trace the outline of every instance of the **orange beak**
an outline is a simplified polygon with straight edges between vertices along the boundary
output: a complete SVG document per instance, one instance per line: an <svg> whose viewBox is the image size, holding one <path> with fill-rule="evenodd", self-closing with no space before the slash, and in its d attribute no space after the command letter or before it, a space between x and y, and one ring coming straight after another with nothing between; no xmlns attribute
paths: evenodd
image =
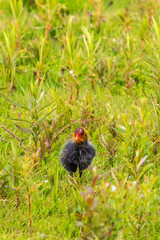
<svg viewBox="0 0 160 240"><path fill-rule="evenodd" d="M74 140L75 142L79 142L81 138L79 135L80 134L75 134L74 136Z"/></svg>

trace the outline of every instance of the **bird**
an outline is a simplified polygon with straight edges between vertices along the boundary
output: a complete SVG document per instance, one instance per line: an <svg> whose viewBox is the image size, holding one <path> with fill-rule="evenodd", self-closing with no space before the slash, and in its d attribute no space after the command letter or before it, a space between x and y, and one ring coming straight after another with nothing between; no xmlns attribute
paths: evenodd
<svg viewBox="0 0 160 240"><path fill-rule="evenodd" d="M88 168L96 154L95 148L94 147L88 140L88 133L86 129L81 127L78 127L74 132L74 137L72 141L67 142L67 144L65 145L60 157L62 166L70 173L71 177L73 177L73 173L75 173L79 168L79 174L81 178L82 172L82 171Z"/></svg>

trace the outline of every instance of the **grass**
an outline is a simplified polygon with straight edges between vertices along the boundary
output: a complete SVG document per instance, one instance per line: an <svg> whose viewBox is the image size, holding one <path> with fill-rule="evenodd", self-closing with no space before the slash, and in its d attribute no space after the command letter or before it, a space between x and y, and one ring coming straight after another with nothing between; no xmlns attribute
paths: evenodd
<svg viewBox="0 0 160 240"><path fill-rule="evenodd" d="M159 1L143 0L110 1L96 0L79 1L33 0L12 0L8 1L0 0L0 101L1 105L0 126L0 150L1 154L0 167L0 239L145 239L159 239L160 231L159 203L160 137L160 75L159 71L160 61L160 46ZM85 127L88 131L97 153L91 168L84 171L81 180L76 173L73 180L60 164L59 157L65 143L73 137L73 131L80 126Z"/></svg>

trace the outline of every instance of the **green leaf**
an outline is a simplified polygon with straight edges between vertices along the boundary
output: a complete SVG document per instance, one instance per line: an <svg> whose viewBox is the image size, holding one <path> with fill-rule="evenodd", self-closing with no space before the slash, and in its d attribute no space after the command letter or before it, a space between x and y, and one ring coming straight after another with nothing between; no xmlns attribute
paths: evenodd
<svg viewBox="0 0 160 240"><path fill-rule="evenodd" d="M144 156L140 161L138 164L137 168L137 172L139 169L143 164L146 160L147 158L147 156Z"/></svg>
<svg viewBox="0 0 160 240"><path fill-rule="evenodd" d="M148 169L153 166L153 163L152 163L150 164L149 164L143 168L143 169L138 176L138 181Z"/></svg>
<svg viewBox="0 0 160 240"><path fill-rule="evenodd" d="M25 95L30 96L28 94L19 82L16 80L16 81L20 87L22 91Z"/></svg>
<svg viewBox="0 0 160 240"><path fill-rule="evenodd" d="M57 105L54 109L41 118L38 122L41 122L43 120L53 112L58 106Z"/></svg>
<svg viewBox="0 0 160 240"><path fill-rule="evenodd" d="M16 121L21 121L29 123L33 125L33 123L27 120L21 119L17 118L19 119L15 118L11 118L7 117L5 118L8 119Z"/></svg>
<svg viewBox="0 0 160 240"><path fill-rule="evenodd" d="M114 168L111 167L111 171L112 177L113 177L115 181L117 186L119 186L119 182L117 176L118 173L117 172Z"/></svg>
<svg viewBox="0 0 160 240"><path fill-rule="evenodd" d="M17 158L17 151L16 147L13 142L14 141L11 141L12 151L14 158Z"/></svg>
<svg viewBox="0 0 160 240"><path fill-rule="evenodd" d="M39 109L39 111L37 112L39 112L51 105L55 100L52 101L48 104Z"/></svg>
<svg viewBox="0 0 160 240"><path fill-rule="evenodd" d="M22 105L6 97L5 95L1 94L0 95L4 98L9 102L12 104L24 109L29 111L31 110Z"/></svg>
<svg viewBox="0 0 160 240"><path fill-rule="evenodd" d="M15 124L16 127L22 131L29 133L33 135L35 134L30 130L26 128L21 127Z"/></svg>
<svg viewBox="0 0 160 240"><path fill-rule="evenodd" d="M125 160L128 166L132 171L132 172L136 178L136 171L135 171L133 166L126 158Z"/></svg>
<svg viewBox="0 0 160 240"><path fill-rule="evenodd" d="M2 86L1 88L0 86L0 91L7 89L9 86Z"/></svg>
<svg viewBox="0 0 160 240"><path fill-rule="evenodd" d="M32 111L32 105L30 99L28 99L28 105L30 110Z"/></svg>
<svg viewBox="0 0 160 240"><path fill-rule="evenodd" d="M39 103L43 97L44 93L44 88L43 90L40 95L40 96L36 101L36 103Z"/></svg>
<svg viewBox="0 0 160 240"><path fill-rule="evenodd" d="M8 164L5 168L0 171L0 176L6 175L4 174L7 173L11 166Z"/></svg>

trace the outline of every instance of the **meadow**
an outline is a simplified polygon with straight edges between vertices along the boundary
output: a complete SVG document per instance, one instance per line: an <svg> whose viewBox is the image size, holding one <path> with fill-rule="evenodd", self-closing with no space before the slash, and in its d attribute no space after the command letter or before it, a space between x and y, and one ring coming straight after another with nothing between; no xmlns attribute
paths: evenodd
<svg viewBox="0 0 160 240"><path fill-rule="evenodd" d="M154 0L15 0L0 0L0 155L0 239L58 239L111 240L160 239L160 63L160 0ZM60 164L60 154L66 142L73 138L73 132L78 127L84 127L88 130L90 141L94 144L97 154L93 161L92 166L85 170L80 178L78 172L72 178Z"/></svg>

